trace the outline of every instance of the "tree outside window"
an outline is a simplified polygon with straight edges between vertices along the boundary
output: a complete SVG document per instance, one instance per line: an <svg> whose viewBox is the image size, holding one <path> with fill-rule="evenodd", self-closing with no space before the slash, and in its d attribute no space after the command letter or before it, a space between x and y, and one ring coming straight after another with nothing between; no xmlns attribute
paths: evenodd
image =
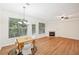
<svg viewBox="0 0 79 59"><path fill-rule="evenodd" d="M13 18L9 18L9 38L15 37L22 36L27 34L27 25L23 23L23 24L18 23L19 21L20 23L22 19Z"/></svg>

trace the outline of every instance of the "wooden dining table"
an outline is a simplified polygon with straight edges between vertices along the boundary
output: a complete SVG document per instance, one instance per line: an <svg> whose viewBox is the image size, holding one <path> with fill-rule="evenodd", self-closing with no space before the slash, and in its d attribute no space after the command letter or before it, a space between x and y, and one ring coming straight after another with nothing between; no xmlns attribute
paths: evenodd
<svg viewBox="0 0 79 59"><path fill-rule="evenodd" d="M17 43L17 48L16 49L18 53L18 54L22 54L22 50L24 47L25 44L26 46L26 43L31 44L31 46L33 46L32 41L34 40L30 38L30 37L28 38L20 38L16 39Z"/></svg>
<svg viewBox="0 0 79 59"><path fill-rule="evenodd" d="M1 50L0 50L0 55L8 55L10 51L13 49L16 49L17 50L21 49L22 50L24 48L25 43L29 43L29 44L34 45L32 44L33 39L31 37L23 36L23 37L18 37L18 38L16 38L16 42L13 44L12 45L9 45L1 48ZM16 42L18 42L18 44ZM15 44L16 43L16 44Z"/></svg>

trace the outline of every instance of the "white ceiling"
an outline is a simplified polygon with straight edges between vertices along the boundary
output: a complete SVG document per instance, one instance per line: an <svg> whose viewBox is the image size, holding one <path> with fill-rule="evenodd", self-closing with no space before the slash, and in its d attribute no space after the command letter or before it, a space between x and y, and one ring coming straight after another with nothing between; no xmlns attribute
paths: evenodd
<svg viewBox="0 0 79 59"><path fill-rule="evenodd" d="M35 17L42 18L47 20L51 20L57 17L57 16L66 15L70 15L75 14L79 12L79 4L77 3L30 3L30 5L28 6L26 6L26 15L34 16ZM0 3L0 8L2 8L6 10L13 11L11 12L23 13L23 6L26 4L20 3Z"/></svg>

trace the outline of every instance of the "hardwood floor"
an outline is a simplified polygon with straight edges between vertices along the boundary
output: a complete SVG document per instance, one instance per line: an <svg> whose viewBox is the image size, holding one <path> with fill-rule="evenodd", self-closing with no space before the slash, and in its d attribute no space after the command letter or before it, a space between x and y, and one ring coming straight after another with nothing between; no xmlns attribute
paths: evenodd
<svg viewBox="0 0 79 59"><path fill-rule="evenodd" d="M51 39L48 37L44 38L43 38L36 40L37 52L34 54L39 55L79 55L79 40L67 39L69 38L56 37Z"/></svg>
<svg viewBox="0 0 79 59"><path fill-rule="evenodd" d="M35 53L35 55L79 55L79 40L69 39L69 38L63 38L63 37L54 37L50 39L50 37L44 37L44 38L40 38L40 39L35 40L35 44L37 48L37 52ZM3 54L7 54L9 50L8 48L11 48L12 46L9 46L1 50L1 52L3 51ZM0 54L1 54L1 53Z"/></svg>
<svg viewBox="0 0 79 59"><path fill-rule="evenodd" d="M9 51L15 48L17 46L13 45L8 45L10 46L3 47L0 51L0 55L8 55Z"/></svg>

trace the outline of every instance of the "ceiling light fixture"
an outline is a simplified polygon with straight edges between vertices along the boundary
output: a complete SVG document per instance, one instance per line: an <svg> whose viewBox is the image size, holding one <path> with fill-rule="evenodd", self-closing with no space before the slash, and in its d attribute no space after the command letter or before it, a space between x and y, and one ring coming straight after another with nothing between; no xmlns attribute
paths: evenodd
<svg viewBox="0 0 79 59"><path fill-rule="evenodd" d="M30 24L26 19L26 4L27 6L31 4L27 3L23 6L24 11L23 14L23 20L22 20L17 23L22 24L26 24L26 25Z"/></svg>
<svg viewBox="0 0 79 59"><path fill-rule="evenodd" d="M68 19L69 19L69 17L63 16L62 15L61 20Z"/></svg>

